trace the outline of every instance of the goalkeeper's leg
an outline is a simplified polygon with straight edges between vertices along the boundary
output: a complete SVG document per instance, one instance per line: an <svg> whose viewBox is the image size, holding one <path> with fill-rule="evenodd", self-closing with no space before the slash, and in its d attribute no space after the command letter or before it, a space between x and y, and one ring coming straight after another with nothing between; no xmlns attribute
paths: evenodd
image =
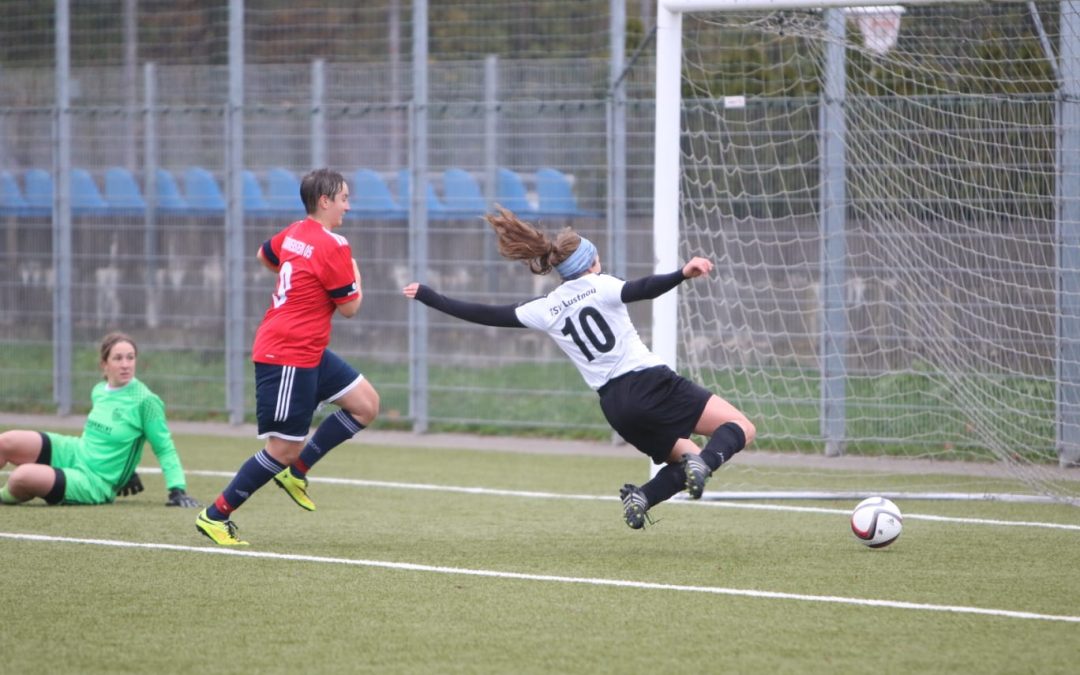
<svg viewBox="0 0 1080 675"><path fill-rule="evenodd" d="M47 435L37 431L21 430L11 430L0 434L0 470L9 463L17 466L25 464L38 463L49 464L49 458L45 457L43 462L39 462L44 449L50 443Z"/></svg>

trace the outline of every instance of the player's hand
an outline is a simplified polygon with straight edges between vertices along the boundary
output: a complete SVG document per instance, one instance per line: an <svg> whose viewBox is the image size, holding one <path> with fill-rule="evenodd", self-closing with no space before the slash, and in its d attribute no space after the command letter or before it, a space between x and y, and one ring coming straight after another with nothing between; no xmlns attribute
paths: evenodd
<svg viewBox="0 0 1080 675"><path fill-rule="evenodd" d="M186 508L198 508L202 505L193 498L187 494L185 490L180 488L171 488L169 492L166 506L174 506Z"/></svg>
<svg viewBox="0 0 1080 675"><path fill-rule="evenodd" d="M682 270L683 276L688 279L703 276L709 274L713 268L713 263L708 259L700 257L695 257L686 263Z"/></svg>
<svg viewBox="0 0 1080 675"><path fill-rule="evenodd" d="M144 486L139 475L137 473L133 473L126 484L117 489L117 495L123 497L132 496L141 492L144 490Z"/></svg>
<svg viewBox="0 0 1080 675"><path fill-rule="evenodd" d="M420 285L418 282L413 282L403 288L403 294L407 297L411 299L415 299Z"/></svg>

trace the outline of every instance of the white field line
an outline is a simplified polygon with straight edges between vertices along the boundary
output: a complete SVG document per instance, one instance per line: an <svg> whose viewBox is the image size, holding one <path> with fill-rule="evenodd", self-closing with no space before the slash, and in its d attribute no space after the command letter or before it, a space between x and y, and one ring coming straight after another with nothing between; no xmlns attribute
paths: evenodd
<svg viewBox="0 0 1080 675"><path fill-rule="evenodd" d="M461 568L397 562L251 551L228 548L213 548L154 543L144 543L113 540L75 538L28 534L0 532L0 538L47 543L78 544L123 548L144 549L231 556L261 559L340 565L524 581L544 582L692 593L863 606L989 616L1016 619L1080 623L1080 616L1054 615L1029 612L967 606L943 605L897 601L814 595L716 587L666 584L614 579L521 573L491 570Z"/></svg>
<svg viewBox="0 0 1080 675"><path fill-rule="evenodd" d="M618 501L618 497L611 495L592 495L492 489L492 488L428 484L325 477L309 477L310 483L439 492L491 496L584 501ZM841 509L774 504L758 504L741 502L709 501L693 501L683 498L675 498L668 503L694 506L823 514L849 516L851 510ZM1080 532L1080 525L1033 521L1015 521L905 513L904 519L962 524L1029 527L1055 529ZM187 470L186 474L210 477L232 478L233 472ZM140 467L138 471L148 473L160 473L160 468Z"/></svg>
<svg viewBox="0 0 1080 675"><path fill-rule="evenodd" d="M323 477L309 477L309 482L360 487L368 487L508 497L584 501L617 501L618 497L611 495L592 495L506 490L478 487L459 486ZM776 504L760 504L737 501L710 500L692 501L678 495L668 503L707 507L823 514L849 516L851 510ZM903 519L960 524L1042 528L1080 532L1080 525L1035 521L1017 521L977 518L943 516L911 513L905 511ZM234 473L220 471L198 470L186 470L185 474L209 477L232 478ZM155 467L139 467L139 473L160 474L162 469ZM0 475L10 472L0 471Z"/></svg>

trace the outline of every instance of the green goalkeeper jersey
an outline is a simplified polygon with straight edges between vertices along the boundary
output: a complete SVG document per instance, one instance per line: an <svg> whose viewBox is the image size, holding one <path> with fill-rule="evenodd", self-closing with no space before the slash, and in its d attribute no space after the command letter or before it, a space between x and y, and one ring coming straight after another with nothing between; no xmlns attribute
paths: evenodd
<svg viewBox="0 0 1080 675"><path fill-rule="evenodd" d="M82 452L86 467L115 487L123 486L139 466L145 441L149 441L163 472L167 489L186 487L182 466L166 422L164 405L161 399L139 380L134 378L122 388L111 390L105 381L97 384L91 394L92 406L82 434Z"/></svg>

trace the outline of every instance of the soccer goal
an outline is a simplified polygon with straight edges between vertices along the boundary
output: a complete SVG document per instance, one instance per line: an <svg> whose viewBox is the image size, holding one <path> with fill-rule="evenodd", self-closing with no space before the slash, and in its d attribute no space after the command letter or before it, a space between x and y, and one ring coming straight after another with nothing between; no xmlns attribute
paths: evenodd
<svg viewBox="0 0 1080 675"><path fill-rule="evenodd" d="M756 494L754 472L774 472L792 497L881 494L1077 501L1080 490L1080 308L1080 2L843 4L830 0L659 0L657 31L654 227L656 270L667 272L691 255L707 255L718 266L709 282L689 283L653 302L653 346L660 355L748 413L758 426L757 463L743 456L709 485L726 496ZM859 473L855 483L837 480L840 466Z"/></svg>

